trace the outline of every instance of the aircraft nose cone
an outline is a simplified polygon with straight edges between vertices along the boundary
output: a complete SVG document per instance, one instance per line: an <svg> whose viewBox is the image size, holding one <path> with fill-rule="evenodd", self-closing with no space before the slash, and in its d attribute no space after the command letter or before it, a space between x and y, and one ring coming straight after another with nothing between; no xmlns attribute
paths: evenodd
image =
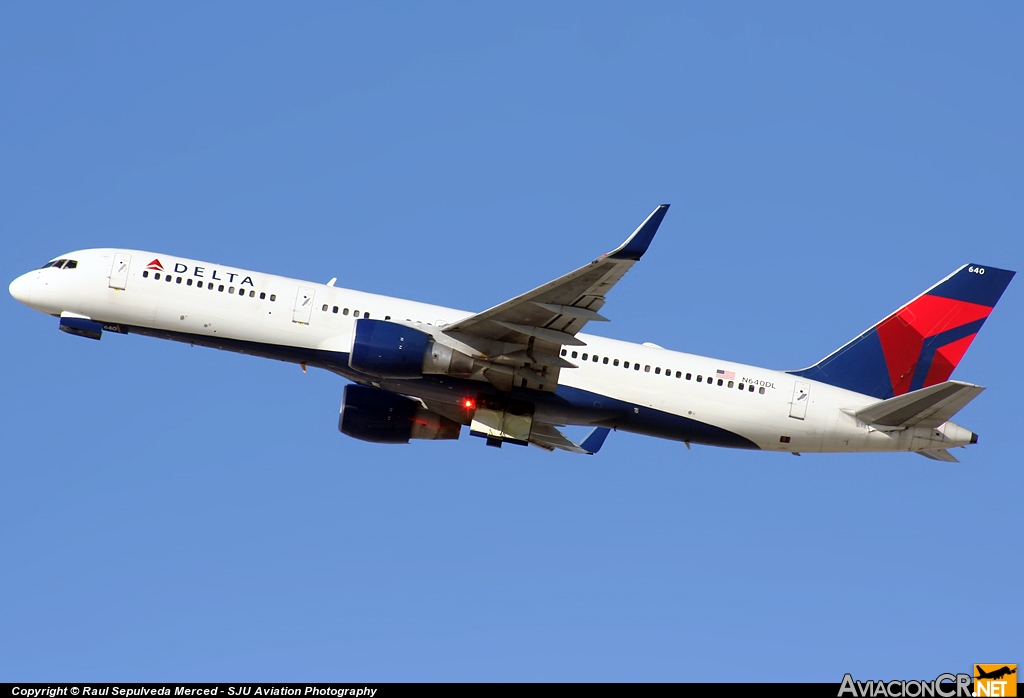
<svg viewBox="0 0 1024 698"><path fill-rule="evenodd" d="M11 282L9 286L9 291L12 297L24 304L28 305L30 300L33 280L31 274L24 274Z"/></svg>

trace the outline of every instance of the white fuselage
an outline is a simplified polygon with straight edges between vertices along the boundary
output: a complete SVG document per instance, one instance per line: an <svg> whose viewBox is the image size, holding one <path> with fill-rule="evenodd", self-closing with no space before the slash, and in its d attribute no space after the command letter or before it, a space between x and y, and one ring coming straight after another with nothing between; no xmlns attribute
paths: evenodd
<svg viewBox="0 0 1024 698"><path fill-rule="evenodd" d="M11 283L11 294L30 307L52 315L82 316L106 325L118 325L132 331L326 367L349 378L417 396L419 381L383 382L347 369L343 362L351 349L356 319L368 317L415 324L428 332L470 316L470 312L156 253L117 249L90 249L62 255L78 262L75 269L44 268L30 272ZM748 442L747 448L795 452L913 451L969 444L970 432L950 422L939 427L881 431L857 421L849 412L875 402L876 398L777 371L580 333L585 346L564 348L563 356L579 368L561 370L556 395L569 396L548 410L560 424L609 423L621 429L697 443L717 443L677 424L693 423L728 432ZM448 381L445 388L453 403L463 397L467 381ZM438 381L433 381L431 398L438 399ZM338 364L316 358L338 356ZM146 267L158 259L162 270ZM551 397L536 390L541 401Z"/></svg>

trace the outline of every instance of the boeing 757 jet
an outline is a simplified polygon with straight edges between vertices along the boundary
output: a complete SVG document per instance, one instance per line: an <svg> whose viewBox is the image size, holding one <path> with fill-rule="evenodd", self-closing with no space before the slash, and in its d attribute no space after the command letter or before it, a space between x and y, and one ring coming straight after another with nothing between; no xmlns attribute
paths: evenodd
<svg viewBox="0 0 1024 698"><path fill-rule="evenodd" d="M88 249L64 254L12 281L9 293L24 305L59 319L60 331L97 340L105 333L145 335L322 368L348 379L340 409L339 430L355 438L378 443L407 443L412 439L458 439L464 427L493 447L508 443L595 454L613 429L695 444L783 452L915 452L939 461L957 461L947 449L977 443L977 435L949 420L984 388L949 378L1016 272L968 263L812 366L797 370L774 370L582 333L588 323L608 321L601 312L612 289L647 251L669 207L657 207L621 246L580 268L490 309L475 313L336 287L335 280L321 284L159 253L125 249ZM592 426L595 430L579 444L558 430L568 425Z"/></svg>

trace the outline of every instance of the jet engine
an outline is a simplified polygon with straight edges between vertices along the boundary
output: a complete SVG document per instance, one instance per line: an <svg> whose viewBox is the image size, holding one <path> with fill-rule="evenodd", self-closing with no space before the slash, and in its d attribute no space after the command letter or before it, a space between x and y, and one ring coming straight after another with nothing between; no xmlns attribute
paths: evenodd
<svg viewBox="0 0 1024 698"><path fill-rule="evenodd" d="M474 370L474 359L466 354L436 341L431 334L394 322L372 319L361 319L356 321L355 331L349 361L350 367L368 375L397 379L419 378L424 374L436 374L460 376L470 376Z"/></svg>
<svg viewBox="0 0 1024 698"><path fill-rule="evenodd" d="M412 439L458 439L461 431L461 424L426 409L416 400L383 390L357 385L349 385L345 387L339 420L339 429L342 433L360 440L378 443L407 443Z"/></svg>

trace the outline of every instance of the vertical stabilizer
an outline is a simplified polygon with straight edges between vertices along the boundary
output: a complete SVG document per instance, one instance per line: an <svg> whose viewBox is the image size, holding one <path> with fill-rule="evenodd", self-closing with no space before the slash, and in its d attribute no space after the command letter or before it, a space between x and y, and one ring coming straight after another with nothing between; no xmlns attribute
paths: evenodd
<svg viewBox="0 0 1024 698"><path fill-rule="evenodd" d="M1016 272L968 263L845 345L811 367L789 373L883 399L889 398L944 382L949 378Z"/></svg>

